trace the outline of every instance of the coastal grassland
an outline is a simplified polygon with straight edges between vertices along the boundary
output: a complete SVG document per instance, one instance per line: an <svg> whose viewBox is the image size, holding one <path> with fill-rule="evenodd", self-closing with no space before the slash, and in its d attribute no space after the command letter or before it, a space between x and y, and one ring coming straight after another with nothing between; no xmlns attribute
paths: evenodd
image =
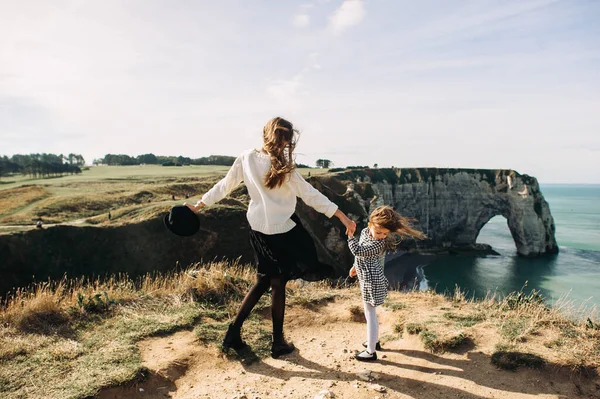
<svg viewBox="0 0 600 399"><path fill-rule="evenodd" d="M19 187L5 190L0 190L0 215L4 216L7 215L11 215L15 210L29 206L30 204L43 199L51 195L51 193L43 187L37 186L27 186L23 187Z"/></svg>
<svg viewBox="0 0 600 399"><path fill-rule="evenodd" d="M184 271L150 275L134 280L122 274L103 281L81 279L42 283L28 289L19 290L7 298L0 309L0 398L40 397L82 398L94 395L102 388L134 381L145 375L137 344L143 338L171 333L183 329L193 329L200 343L218 342L245 294L256 278L252 269L237 264L210 263L192 266ZM259 356L267 355L271 332L263 323L265 316L260 310L269 306L269 296L264 296L244 329ZM316 306L331 300L335 294L331 289L312 290L289 284L288 305L304 307Z"/></svg>
<svg viewBox="0 0 600 399"><path fill-rule="evenodd" d="M436 293L416 292L411 295L409 305L418 298L426 298L435 308L426 312L399 312L408 334L419 336L425 348L433 352L441 352L457 350L477 344L478 349L491 353L494 364L501 368L514 369L518 359L527 359L521 365L534 365L538 369L541 363L550 362L561 367L566 367L577 374L596 373L600 363L600 330L597 308L577 308L566 298L562 298L552 307L547 306L538 292L525 293L521 291L502 296L491 294L480 300L467 299L464 293L457 286L454 294L445 298L449 303L439 303L439 297Z"/></svg>
<svg viewBox="0 0 600 399"><path fill-rule="evenodd" d="M167 167L152 165L142 166L104 166L92 167L80 174L53 178L35 179L20 175L11 177L0 186L0 227L4 226L3 232L18 231L20 226L32 226L37 219L41 218L45 224L66 224L87 225L128 223L143 220L143 216L154 217L158 208L160 212L184 201L187 194L191 201L197 199L224 175L228 171L228 166L201 166ZM326 169L300 169L305 176L309 171L313 175L326 173ZM110 221L107 215L111 212Z"/></svg>
<svg viewBox="0 0 600 399"><path fill-rule="evenodd" d="M15 292L7 298L0 309L0 398L41 397L82 398L94 395L102 389L143 379L147 373L142 364L137 342L148 337L168 334L184 329L193 331L199 345L218 345L241 300L256 278L252 268L235 263L194 264L184 271L148 275L134 280L122 275L105 280L65 280L44 283ZM418 336L424 348L434 352L467 351L475 347L499 367L513 369L520 366L568 368L579 375L594 373L600 365L600 327L597 316L591 313L582 319L572 319L560 309L549 308L532 295L517 294L504 298L491 297L477 301L467 299L458 291L452 298L431 292L392 292L384 309L390 314L394 334L381 339L399 339L406 328L407 337ZM339 288L327 283L293 283L288 284L288 306L316 310L330 302L352 297L347 303L355 303L359 294L356 287ZM265 294L244 327L244 335L254 350L252 357L267 356L270 342L269 297ZM361 314L360 310L347 307L350 317Z"/></svg>

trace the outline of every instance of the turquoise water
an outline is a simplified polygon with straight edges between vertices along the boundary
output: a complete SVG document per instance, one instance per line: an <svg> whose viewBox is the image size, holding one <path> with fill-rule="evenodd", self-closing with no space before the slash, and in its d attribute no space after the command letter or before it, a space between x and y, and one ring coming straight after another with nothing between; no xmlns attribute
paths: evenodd
<svg viewBox="0 0 600 399"><path fill-rule="evenodd" d="M439 292L453 291L456 284L468 292L468 296L481 297L490 291L495 291L504 294L521 289L526 283L525 292L534 289L539 290L549 303L553 303L558 299L565 296L579 306L590 307L594 305L600 308L600 185L541 185L542 192L550 207L556 226L556 238L560 248L559 255L528 259L517 256L516 249L505 219L501 216L494 217L481 231L477 242L490 244L501 255L484 257L454 256L443 257L420 269L422 275L421 288L430 287Z"/></svg>

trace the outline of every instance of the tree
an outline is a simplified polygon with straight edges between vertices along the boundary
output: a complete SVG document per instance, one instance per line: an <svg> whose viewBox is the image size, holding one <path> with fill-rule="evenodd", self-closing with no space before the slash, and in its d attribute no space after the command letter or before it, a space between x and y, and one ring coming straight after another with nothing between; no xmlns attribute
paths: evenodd
<svg viewBox="0 0 600 399"><path fill-rule="evenodd" d="M0 177L8 175L12 173L18 173L21 169L19 165L11 161L7 156L2 156L4 157L0 157Z"/></svg>
<svg viewBox="0 0 600 399"><path fill-rule="evenodd" d="M142 164L156 164L158 163L158 159L157 158L154 154L150 153L148 154L146 154L138 155L137 158L141 165Z"/></svg>
<svg viewBox="0 0 600 399"><path fill-rule="evenodd" d="M378 163L375 163L373 166L373 168L378 168Z"/></svg>
<svg viewBox="0 0 600 399"><path fill-rule="evenodd" d="M318 159L316 162L316 166L320 168L325 168L327 169L333 166L333 162L331 160L325 159Z"/></svg>
<svg viewBox="0 0 600 399"><path fill-rule="evenodd" d="M125 165L139 165L139 161L136 159L124 154L106 154L102 162L107 165L116 165L120 166Z"/></svg>

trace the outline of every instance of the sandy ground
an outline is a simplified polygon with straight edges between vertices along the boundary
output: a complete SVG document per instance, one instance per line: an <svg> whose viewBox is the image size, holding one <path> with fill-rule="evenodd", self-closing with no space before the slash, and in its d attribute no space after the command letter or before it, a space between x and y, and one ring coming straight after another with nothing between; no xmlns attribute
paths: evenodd
<svg viewBox="0 0 600 399"><path fill-rule="evenodd" d="M550 366L543 370L520 369L515 372L500 370L490 363L490 358L496 339L494 329L483 326L473 333L472 343L458 353L432 354L425 350L418 337L409 335L383 340L383 350L378 352L379 360L371 363L359 362L353 359L354 350L359 350L366 334L365 323L351 321L348 307L361 304L356 298L341 298L313 310L302 308L289 308L286 314L286 336L299 348L293 354L277 359L267 358L248 364L236 357L223 355L215 345L205 346L199 343L192 332L184 331L169 336L148 339L139 344L144 363L152 373L144 382L132 386L107 389L99 394L99 399L126 398L176 398L185 399L208 398L262 398L315 398L326 390L334 398L463 398L467 399L492 398L600 398L600 380L575 377L565 370ZM393 328L399 314L389 309L379 306L380 336L393 335Z"/></svg>

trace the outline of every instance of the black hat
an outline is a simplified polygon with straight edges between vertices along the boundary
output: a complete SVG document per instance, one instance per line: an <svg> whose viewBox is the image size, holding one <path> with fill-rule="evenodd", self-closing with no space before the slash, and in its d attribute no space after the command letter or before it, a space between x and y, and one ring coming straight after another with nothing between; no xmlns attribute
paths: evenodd
<svg viewBox="0 0 600 399"><path fill-rule="evenodd" d="M200 224L198 217L190 208L184 205L179 205L173 207L170 211L170 213L164 216L164 223L167 228L176 235L185 236L192 236L199 230Z"/></svg>

